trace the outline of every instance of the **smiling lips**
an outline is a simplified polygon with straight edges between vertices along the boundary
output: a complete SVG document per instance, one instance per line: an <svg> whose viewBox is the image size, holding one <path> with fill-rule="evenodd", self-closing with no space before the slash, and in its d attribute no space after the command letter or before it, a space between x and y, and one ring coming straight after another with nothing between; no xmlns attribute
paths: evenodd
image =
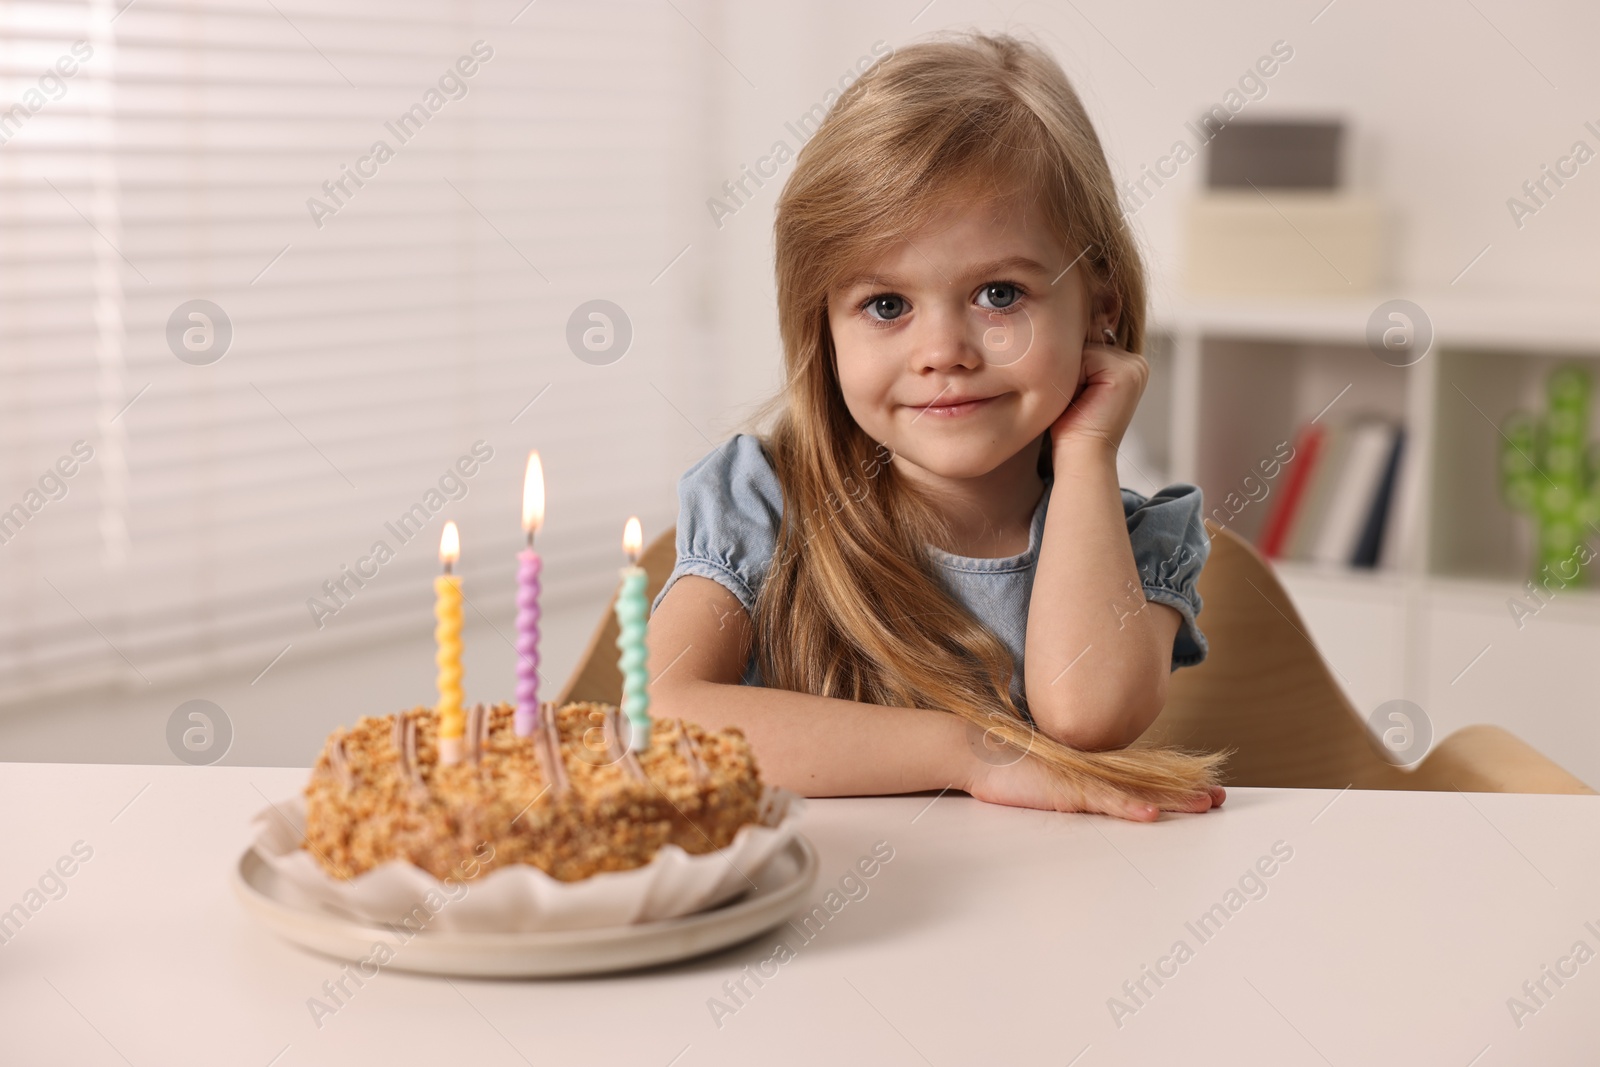
<svg viewBox="0 0 1600 1067"><path fill-rule="evenodd" d="M988 397L952 398L942 395L936 398L937 402L924 405L906 405L917 413L919 418L923 415L938 417L957 417L977 411L986 406L998 397Z"/></svg>

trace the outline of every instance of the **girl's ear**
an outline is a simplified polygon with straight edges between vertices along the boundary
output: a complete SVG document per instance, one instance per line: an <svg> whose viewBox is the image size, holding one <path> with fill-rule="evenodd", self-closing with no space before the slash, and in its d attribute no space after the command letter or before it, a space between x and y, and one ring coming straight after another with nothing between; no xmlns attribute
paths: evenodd
<svg viewBox="0 0 1600 1067"><path fill-rule="evenodd" d="M1121 306L1121 295L1115 288L1103 287L1092 300L1088 326L1088 339L1096 343L1103 341L1101 332L1104 327L1116 332L1120 320Z"/></svg>

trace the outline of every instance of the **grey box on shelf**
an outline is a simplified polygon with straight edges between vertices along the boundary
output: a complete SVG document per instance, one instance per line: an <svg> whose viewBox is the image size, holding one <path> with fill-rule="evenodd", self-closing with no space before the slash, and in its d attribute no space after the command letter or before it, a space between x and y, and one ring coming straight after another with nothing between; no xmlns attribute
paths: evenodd
<svg viewBox="0 0 1600 1067"><path fill-rule="evenodd" d="M1234 121L1220 129L1208 146L1206 185L1209 189L1285 188L1331 190L1339 188L1343 123L1337 120L1317 121Z"/></svg>

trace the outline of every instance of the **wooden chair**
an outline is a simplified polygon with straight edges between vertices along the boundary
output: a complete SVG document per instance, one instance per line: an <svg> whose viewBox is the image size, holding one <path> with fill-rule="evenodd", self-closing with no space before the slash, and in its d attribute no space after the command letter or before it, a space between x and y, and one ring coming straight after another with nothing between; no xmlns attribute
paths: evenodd
<svg viewBox="0 0 1600 1067"><path fill-rule="evenodd" d="M1245 786L1435 790L1540 793L1594 793L1584 783L1504 729L1484 724L1465 727L1436 743L1430 753L1412 769L1391 764L1309 640L1307 628L1269 564L1241 537L1207 522L1212 534L1211 553L1197 584L1204 603L1200 620L1211 651L1202 665L1177 671L1170 682L1167 706L1146 736L1155 741L1201 749L1236 748L1226 768L1229 783Z"/></svg>
<svg viewBox="0 0 1600 1067"><path fill-rule="evenodd" d="M1227 783L1242 786L1434 790L1458 789L1471 792L1594 793L1588 786L1507 731L1491 725L1467 726L1439 742L1415 768L1400 768L1389 762L1308 638L1305 625L1269 564L1247 543L1229 530L1213 528L1211 553L1197 586L1204 600L1201 622L1211 650L1203 665L1177 671L1171 681L1167 706L1146 736L1158 742L1205 750L1235 749L1225 769ZM621 681L615 644L618 633L613 599L558 700L620 701ZM653 601L675 565L674 530L668 529L648 546L640 560L648 575L648 595Z"/></svg>

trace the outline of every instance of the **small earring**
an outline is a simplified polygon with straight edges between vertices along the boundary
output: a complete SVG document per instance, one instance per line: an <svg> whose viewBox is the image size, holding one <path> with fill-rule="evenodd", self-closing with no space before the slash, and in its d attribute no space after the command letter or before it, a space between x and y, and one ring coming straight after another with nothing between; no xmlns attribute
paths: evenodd
<svg viewBox="0 0 1600 1067"><path fill-rule="evenodd" d="M1112 329L1103 327L1102 330L1102 335L1106 338L1106 342L1111 345L1115 345L1117 340L1115 333Z"/></svg>

